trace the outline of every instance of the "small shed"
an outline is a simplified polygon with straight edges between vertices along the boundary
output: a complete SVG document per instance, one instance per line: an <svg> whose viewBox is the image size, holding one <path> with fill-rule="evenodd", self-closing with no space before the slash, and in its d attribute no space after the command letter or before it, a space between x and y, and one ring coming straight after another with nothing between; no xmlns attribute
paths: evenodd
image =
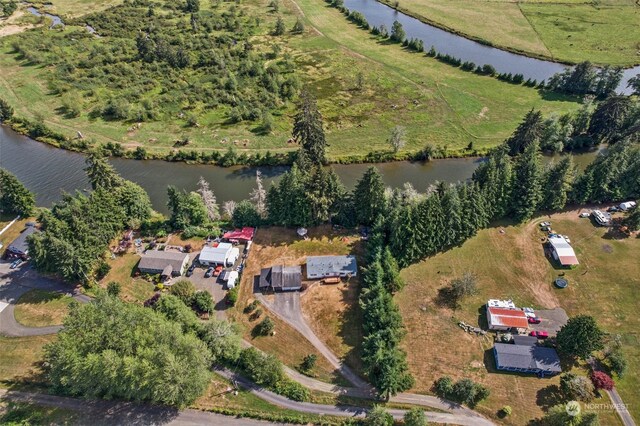
<svg viewBox="0 0 640 426"><path fill-rule="evenodd" d="M355 256L351 255L346 255L344 256L311 256L307 257L307 262L306 266L307 272L307 279L319 279L329 277L338 277L357 276L357 265Z"/></svg>
<svg viewBox="0 0 640 426"><path fill-rule="evenodd" d="M199 262L204 266L211 266L218 265L229 266L233 265L239 256L239 250L230 243L220 243L215 246L205 246L202 250L199 256Z"/></svg>
<svg viewBox="0 0 640 426"><path fill-rule="evenodd" d="M626 201L628 202L624 202L619 205L619 209L623 211L626 211L635 207L636 207L636 202L632 201Z"/></svg>

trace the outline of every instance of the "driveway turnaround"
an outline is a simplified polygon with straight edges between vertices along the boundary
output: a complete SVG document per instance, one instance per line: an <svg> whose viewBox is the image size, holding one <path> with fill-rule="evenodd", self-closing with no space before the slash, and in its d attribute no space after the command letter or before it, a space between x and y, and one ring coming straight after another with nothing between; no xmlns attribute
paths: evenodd
<svg viewBox="0 0 640 426"><path fill-rule="evenodd" d="M71 295L77 301L85 303L89 301L89 297L71 289L68 285L62 282L43 277L30 268L30 264L28 263L17 269L10 269L8 262L0 262L0 334L13 337L46 335L56 333L63 327L59 325L46 327L27 327L20 324L15 320L14 311L16 303L22 295L31 290L36 289L49 291L60 292Z"/></svg>

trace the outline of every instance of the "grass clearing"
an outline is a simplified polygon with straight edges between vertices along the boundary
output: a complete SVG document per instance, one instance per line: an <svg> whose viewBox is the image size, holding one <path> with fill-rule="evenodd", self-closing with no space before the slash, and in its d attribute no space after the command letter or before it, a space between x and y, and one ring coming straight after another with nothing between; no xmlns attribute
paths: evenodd
<svg viewBox="0 0 640 426"><path fill-rule="evenodd" d="M76 411L55 407L26 403L17 403L0 400L0 422L7 424L16 425L71 425L93 423L91 418L87 414L82 414Z"/></svg>
<svg viewBox="0 0 640 426"><path fill-rule="evenodd" d="M401 272L408 285L396 297L401 309L407 331L403 344L407 352L411 371L416 379L415 392L429 392L434 381L445 374L456 378L469 377L487 386L491 391L491 397L479 405L480 412L493 416L504 405L511 405L514 411L507 421L513 424L522 424L543 414L543 410L557 403L557 399L548 399L553 386L558 384L558 377L544 380L524 375L497 373L494 369L491 339L473 336L463 332L457 325L459 319L475 325L485 315L482 306L488 298L511 299L519 306L542 308L563 307L570 316L581 314L593 315L604 330L622 335L623 349L629 362L629 373L621 380L617 380L617 388L634 417L638 418L638 395L640 359L640 345L636 334L640 324L636 315L637 301L634 295L639 283L640 265L632 260L640 248L640 239L615 240L606 238L604 228L595 228L588 219L579 219L577 210L537 218L524 225L505 224L480 231L477 236L458 247L414 265ZM550 220L556 232L569 235L580 262L580 266L570 270L556 270L544 257L540 232L537 223L542 220ZM469 270L478 276L478 294L463 300L461 307L454 311L437 306L434 302L438 289ZM564 271L570 287L563 290L553 288L552 280ZM601 424L618 424L616 413L600 410Z"/></svg>
<svg viewBox="0 0 640 426"><path fill-rule="evenodd" d="M640 25L640 7L631 0L613 0L594 3L583 0L551 0L518 1L510 0L488 1L450 0L412 0L408 2L399 1L398 9L421 20L455 33L508 50L562 62L576 63L587 60L600 64L631 66L640 64ZM395 6L395 1L383 0L387 4Z"/></svg>
<svg viewBox="0 0 640 426"><path fill-rule="evenodd" d="M121 284L121 289L120 298L128 302L141 304L154 294L154 284L140 278L134 276L135 269L141 257L134 252L127 252L107 261L112 268L107 275L100 281L99 286L106 289L108 282L115 281Z"/></svg>
<svg viewBox="0 0 640 426"><path fill-rule="evenodd" d="M38 364L42 357L42 349L44 345L53 341L57 337L54 335L47 335L45 336L21 337L8 337L0 336L0 387L8 387L20 384L43 384L44 380L41 374Z"/></svg>
<svg viewBox="0 0 640 426"><path fill-rule="evenodd" d="M246 13L258 13L264 16L263 33L253 38L257 50L268 49L271 44L279 44L284 55L289 55L297 65L297 73L302 81L317 97L326 125L329 158L334 161L375 151L389 152L386 139L392 127L400 123L407 128L407 151L416 152L428 143L447 147L448 152L461 154L470 141L480 153L496 145L509 135L529 109L534 108L562 113L576 108L577 104L568 98L541 95L538 91L465 72L419 54L403 51L400 46L383 43L347 21L339 11L329 7L321 0L285 1L280 11L289 29L298 15L303 14L308 27L303 35L286 35L280 38L267 35L275 15L266 13L268 0L254 0L242 5ZM226 118L223 110L208 111L200 117L201 127L193 129L174 117L143 123L140 128L131 130L131 123L89 118L89 111L97 105L82 92L83 111L78 118L69 118L57 112L63 101L61 96L51 93L46 80L51 68L27 65L11 53L9 36L0 48L0 88L19 116L30 118L41 117L49 127L73 138L79 129L89 139L99 142L121 142L128 150L142 145L152 154L160 155L171 151L176 138L188 136L191 141L187 148L202 152L225 151L232 145L238 152L281 152L297 148L289 143L293 105L286 106L274 113L275 127L269 135L256 133L256 123L244 122L234 125L225 124ZM364 75L364 88L359 91L354 89L357 73ZM53 38L55 32L38 28L44 38ZM107 47L110 40L106 37L91 42ZM69 26L66 32L75 30Z"/></svg>
<svg viewBox="0 0 640 426"><path fill-rule="evenodd" d="M72 297L60 292L53 292L34 289L26 293L20 297L16 304L14 314L17 321L23 325L30 327L42 327L62 324L65 316L68 314L68 305L73 301Z"/></svg>

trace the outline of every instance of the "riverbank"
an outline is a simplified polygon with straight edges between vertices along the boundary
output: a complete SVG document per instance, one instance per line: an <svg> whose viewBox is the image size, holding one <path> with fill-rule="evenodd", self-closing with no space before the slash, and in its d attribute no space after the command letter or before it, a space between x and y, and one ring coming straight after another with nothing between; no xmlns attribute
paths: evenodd
<svg viewBox="0 0 640 426"><path fill-rule="evenodd" d="M640 36L640 31L632 26L629 34L621 38L619 25L630 19L627 15L634 16L639 15L631 3L615 2L606 6L594 7L592 3L568 2L556 2L551 5L547 3L539 4L535 2L520 3L516 2L454 2L446 0L423 2L423 1L411 2L407 7L402 1L392 0L376 0L400 12L427 24L476 42L520 55L566 65L573 65L588 60L597 65L620 66L625 69L640 66L640 57L633 49L634 33L638 32L636 39ZM589 22L589 45L575 47L576 41L581 38L582 26ZM569 24L561 26L548 24L553 18L570 20ZM589 17L597 13L599 18L594 22L588 21ZM629 42L627 48L620 47L621 39ZM615 42L606 38L617 35ZM609 31L614 24L617 30ZM539 13L543 6L546 13ZM601 15L611 15L606 19ZM600 38L594 36L594 31Z"/></svg>

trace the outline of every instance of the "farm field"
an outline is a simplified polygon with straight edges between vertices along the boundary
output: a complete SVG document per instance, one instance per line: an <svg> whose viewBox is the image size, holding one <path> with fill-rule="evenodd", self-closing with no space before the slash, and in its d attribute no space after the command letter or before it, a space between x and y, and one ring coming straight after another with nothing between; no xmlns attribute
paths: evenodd
<svg viewBox="0 0 640 426"><path fill-rule="evenodd" d="M561 62L576 63L588 60L595 63L629 67L640 63L640 47L638 43L640 36L640 7L631 0L612 0L596 3L580 0L547 1L543 0L524 1L412 0L400 1L382 0L388 4L419 19L450 31L505 49Z"/></svg>
<svg viewBox="0 0 640 426"><path fill-rule="evenodd" d="M442 147L451 155L472 154L464 149L472 142L475 151L481 153L496 145L509 135L527 111L533 108L561 113L578 108L572 99L541 93L534 89L510 84L462 71L420 54L405 52L400 46L381 42L345 19L339 11L329 7L321 0L284 1L279 13L291 29L299 15L306 24L305 33L274 37L270 32L277 15L269 11L267 0L251 0L240 5L245 14L260 14L263 20L258 33L250 39L256 50L263 51L279 46L281 58L289 58L293 61L300 83L316 96L323 116L329 145L327 154L331 161L350 161L372 152L391 153L386 139L392 127L401 123L407 130L406 152L416 152L428 144ZM228 122L229 109L223 106L213 109L194 108L188 113L197 116L199 126L193 127L177 114L165 115L137 126L135 120L106 120L91 114L110 95L109 88L78 90L72 89L63 96L52 91L49 79L52 66L30 65L28 60L13 53L12 42L29 34L0 38L0 87L4 98L15 107L17 116L40 120L55 131L74 139L80 130L88 144L118 142L126 149L145 148L150 156L159 156L175 150L176 140L189 139L186 149L203 153L226 152L231 146L239 153L291 152L296 146L288 142L295 106L290 102L273 109L273 129L269 132L261 132L259 121L244 121L234 124ZM64 31L40 29L33 30L51 46L57 58L72 54L68 41L61 42L65 35L82 32L84 28L68 25ZM70 98L78 100L82 107L77 118L64 113L64 104ZM102 48L109 45L109 37L87 40L82 37L88 48ZM360 75L363 83L360 89L355 88ZM145 95L155 100L156 93L152 91ZM211 7L203 2L203 9Z"/></svg>
<svg viewBox="0 0 640 426"><path fill-rule="evenodd" d="M605 235L605 229L596 227L587 219L578 219L578 211L567 212L540 217L522 225L500 224L480 232L465 244L405 269L401 272L408 285L396 297L401 309L407 331L403 344L407 352L411 371L416 379L415 392L428 392L437 378L447 374L455 379L469 377L487 386L491 392L489 399L481 403L478 410L492 416L505 404L513 406L513 415L506 420L515 424L522 424L543 414L542 409L559 403L552 395L559 378L541 380L532 376L495 373L491 339L465 333L456 324L461 320L474 325L484 320L483 304L490 298L511 299L519 306L530 306L536 308L564 307L569 317L580 314L592 315L606 332L622 335L623 349L629 363L629 372L615 385L635 418L639 418L637 389L640 384L637 372L640 367L640 343L636 332L640 326L636 315L637 301L634 295L639 283L640 264L631 260L640 249L640 238L617 240ZM555 270L544 256L538 222L549 219L555 232L569 235L581 265L572 270ZM476 274L478 281L478 293L462 301L461 307L454 311L435 304L438 290L466 272ZM613 411L599 410L601 424L620 424ZM564 271L570 287L562 290L553 287L551 281Z"/></svg>

